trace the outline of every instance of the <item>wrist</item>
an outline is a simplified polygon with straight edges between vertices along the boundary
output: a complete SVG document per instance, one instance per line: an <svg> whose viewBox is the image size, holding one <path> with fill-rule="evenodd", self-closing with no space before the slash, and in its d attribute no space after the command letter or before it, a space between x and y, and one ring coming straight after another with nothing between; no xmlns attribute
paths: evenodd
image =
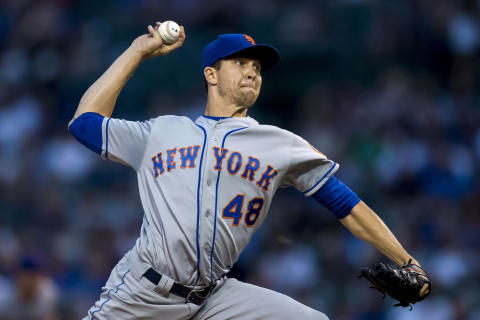
<svg viewBox="0 0 480 320"><path fill-rule="evenodd" d="M420 263L415 259L413 258L409 258L406 262L405 264L409 264L414 265L416 266L421 267Z"/></svg>
<svg viewBox="0 0 480 320"><path fill-rule="evenodd" d="M136 63L141 63L144 59L145 61L145 56L136 48L132 46L129 46L125 52L126 56L127 54L128 59Z"/></svg>
<svg viewBox="0 0 480 320"><path fill-rule="evenodd" d="M411 264L415 265L420 266L419 262L415 259L410 256L406 256L402 257L397 257L397 259L391 259L400 266L405 266L409 264Z"/></svg>

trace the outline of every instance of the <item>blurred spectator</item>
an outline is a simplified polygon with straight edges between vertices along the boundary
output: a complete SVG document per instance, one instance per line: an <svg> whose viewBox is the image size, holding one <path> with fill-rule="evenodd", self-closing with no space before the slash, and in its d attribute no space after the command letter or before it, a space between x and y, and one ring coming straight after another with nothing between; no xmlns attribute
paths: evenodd
<svg viewBox="0 0 480 320"><path fill-rule="evenodd" d="M53 320L58 319L56 316L57 311L58 293L58 289L54 282L41 271L40 266L34 258L23 258L17 271L14 277L13 286L11 293L7 298L3 299L0 309L1 318L7 320Z"/></svg>

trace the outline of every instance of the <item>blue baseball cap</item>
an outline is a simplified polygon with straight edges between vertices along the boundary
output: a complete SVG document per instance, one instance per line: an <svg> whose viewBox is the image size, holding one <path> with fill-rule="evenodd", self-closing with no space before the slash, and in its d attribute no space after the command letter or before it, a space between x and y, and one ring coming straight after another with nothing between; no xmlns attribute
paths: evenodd
<svg viewBox="0 0 480 320"><path fill-rule="evenodd" d="M278 50L272 46L264 44L256 44L253 38L244 34L223 34L216 37L218 38L207 45L204 50L202 62L202 71L205 67L213 65L217 61L224 58L236 55L244 55L247 57L252 57L258 59L261 64L261 72L266 71L276 66L280 60L280 55Z"/></svg>

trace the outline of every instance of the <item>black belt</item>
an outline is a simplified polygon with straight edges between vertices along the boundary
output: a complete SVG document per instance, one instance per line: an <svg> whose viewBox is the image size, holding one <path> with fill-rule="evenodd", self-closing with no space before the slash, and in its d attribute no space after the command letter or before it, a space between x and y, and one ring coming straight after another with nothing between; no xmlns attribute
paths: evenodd
<svg viewBox="0 0 480 320"><path fill-rule="evenodd" d="M192 289L180 284L174 282L170 290L170 292L178 296L185 298L188 302L193 303L197 305L201 305L211 294L216 285L216 282L214 282L208 286L202 289ZM154 270L152 267L145 272L143 276L157 286L161 279L162 275Z"/></svg>

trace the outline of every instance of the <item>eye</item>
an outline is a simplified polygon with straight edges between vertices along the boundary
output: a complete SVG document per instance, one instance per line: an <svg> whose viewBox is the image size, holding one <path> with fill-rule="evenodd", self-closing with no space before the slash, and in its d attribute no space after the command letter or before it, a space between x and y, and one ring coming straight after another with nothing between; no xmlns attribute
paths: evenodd
<svg viewBox="0 0 480 320"><path fill-rule="evenodd" d="M244 65L243 61L239 60L237 60L236 59L235 64L239 66L243 66Z"/></svg>

